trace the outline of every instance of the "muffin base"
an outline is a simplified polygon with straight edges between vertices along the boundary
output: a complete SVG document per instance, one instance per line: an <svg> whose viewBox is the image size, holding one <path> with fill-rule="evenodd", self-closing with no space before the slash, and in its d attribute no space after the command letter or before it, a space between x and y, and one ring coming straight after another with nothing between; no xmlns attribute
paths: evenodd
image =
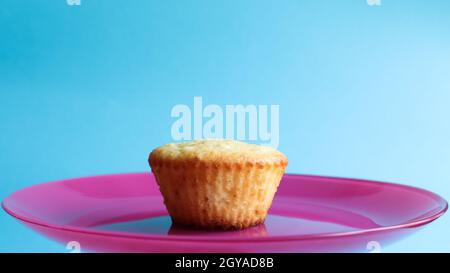
<svg viewBox="0 0 450 273"><path fill-rule="evenodd" d="M188 229L192 229L215 230L222 230L226 231L239 230L258 226L262 224L264 224L265 218L263 219L257 220L257 222L251 223L250 222L245 225L241 223L234 224L223 221L204 221L206 222L202 224L200 223L192 223L194 222L190 221L187 223L177 221L180 219L175 219L171 217L173 224L177 227L183 227Z"/></svg>
<svg viewBox="0 0 450 273"><path fill-rule="evenodd" d="M174 224L194 227L204 229L212 229L233 230L246 228L258 225L263 223L285 169L285 165L279 164L259 164L255 163L239 164L225 164L198 162L173 162L155 160L150 162L154 174L164 199L165 204Z"/></svg>

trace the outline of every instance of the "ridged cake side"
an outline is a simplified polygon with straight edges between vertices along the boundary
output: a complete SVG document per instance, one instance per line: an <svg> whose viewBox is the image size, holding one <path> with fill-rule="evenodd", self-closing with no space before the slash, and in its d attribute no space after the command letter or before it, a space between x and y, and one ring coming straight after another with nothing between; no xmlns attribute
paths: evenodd
<svg viewBox="0 0 450 273"><path fill-rule="evenodd" d="M163 159L150 155L149 162L163 196L165 204L174 223L184 225L189 225L207 229L240 229L263 223L276 191L284 172L287 161L275 161L275 163L247 162L241 162L232 164L228 162L220 163L216 161L208 162L198 160L184 161Z"/></svg>

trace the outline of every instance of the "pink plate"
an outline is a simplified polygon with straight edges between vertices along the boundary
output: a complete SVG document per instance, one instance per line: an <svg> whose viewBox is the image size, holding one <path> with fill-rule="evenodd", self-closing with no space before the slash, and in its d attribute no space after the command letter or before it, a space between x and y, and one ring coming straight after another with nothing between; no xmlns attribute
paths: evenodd
<svg viewBox="0 0 450 273"><path fill-rule="evenodd" d="M332 252L365 251L371 247L382 246L399 239L443 215L447 209L447 202L437 195L421 189L401 185L363 180L299 175L285 175L274 200L265 224L241 231L213 232L184 229L172 226L153 176L148 173L134 173L80 178L42 184L20 190L7 197L2 204L7 212L41 234L65 244L70 241L76 241L80 243L82 250L106 252Z"/></svg>

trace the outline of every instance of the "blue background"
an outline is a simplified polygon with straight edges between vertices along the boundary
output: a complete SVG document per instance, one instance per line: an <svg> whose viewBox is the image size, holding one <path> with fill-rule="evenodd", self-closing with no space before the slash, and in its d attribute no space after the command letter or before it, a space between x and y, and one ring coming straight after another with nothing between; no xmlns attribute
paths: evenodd
<svg viewBox="0 0 450 273"><path fill-rule="evenodd" d="M29 185L65 178L110 173L148 171L147 154L155 146L171 141L170 127L174 119L170 117L171 108L178 103L192 105L194 96L203 96L204 104L280 104L280 150L286 153L291 161L287 172L354 177L390 181L426 188L450 200L450 121L450 1L382 0L381 6L369 6L365 0L327 1L272 0L162 1L136 0L81 0L81 6L68 6L65 0L0 0L0 198ZM28 230L2 211L0 215L0 251L66 252L65 248ZM446 215L415 235L382 250L384 251L450 251L450 218Z"/></svg>

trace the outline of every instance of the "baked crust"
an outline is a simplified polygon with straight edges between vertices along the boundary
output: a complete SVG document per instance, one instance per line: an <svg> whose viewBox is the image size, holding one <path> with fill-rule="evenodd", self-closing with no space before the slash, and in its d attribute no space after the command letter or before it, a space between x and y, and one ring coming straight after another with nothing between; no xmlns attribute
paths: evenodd
<svg viewBox="0 0 450 273"><path fill-rule="evenodd" d="M176 146L184 144L168 144L156 149L150 154L149 162L164 199L165 204L174 223L178 225L185 225L208 229L242 229L263 223L287 164L287 158L282 154L274 149L235 141L223 140L205 140L194 142L187 151ZM222 149L225 142L230 148Z"/></svg>
<svg viewBox="0 0 450 273"><path fill-rule="evenodd" d="M280 152L270 147L251 144L233 140L213 139L206 139L187 142L172 143L161 146L152 151L149 157L149 162L151 165L161 163L161 161L165 163L194 165L200 163L207 163L215 165L257 165L261 166L266 165L279 165L286 166L288 162L287 157Z"/></svg>

